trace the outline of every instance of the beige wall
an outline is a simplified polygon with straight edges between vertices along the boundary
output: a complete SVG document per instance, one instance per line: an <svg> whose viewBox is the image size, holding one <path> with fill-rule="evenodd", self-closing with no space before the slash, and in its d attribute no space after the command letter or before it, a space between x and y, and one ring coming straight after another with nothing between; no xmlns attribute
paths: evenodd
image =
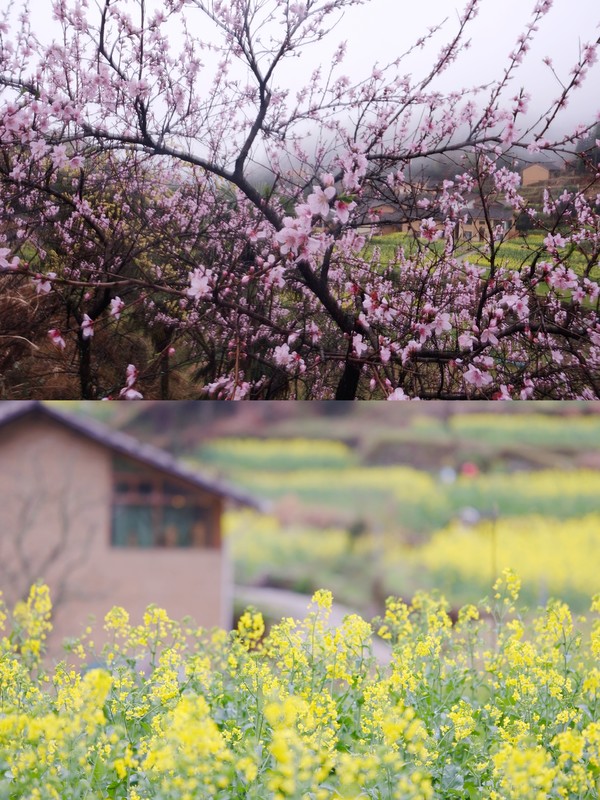
<svg viewBox="0 0 600 800"><path fill-rule="evenodd" d="M178 619L189 613L202 626L229 626L231 621L231 588L228 565L220 549L163 549L142 550L110 547L112 480L112 455L110 451L51 420L26 418L0 429L0 587L9 603L25 591L30 581L40 578L47 582L58 601L54 622L53 652L63 636L76 635L85 627L88 615L94 615L99 621L113 605L123 605L129 612L133 623L140 622L146 606L152 602L165 608L171 617Z"/></svg>
<svg viewBox="0 0 600 800"><path fill-rule="evenodd" d="M522 186L529 186L544 181L548 181L550 176L549 170L544 166L537 164L533 164L523 169L522 174Z"/></svg>
<svg viewBox="0 0 600 800"><path fill-rule="evenodd" d="M489 237L489 233L485 219L466 222L468 223L461 223L461 237L475 241L482 241ZM519 234L511 220L510 227L503 233L504 239L516 238ZM494 227L499 223L492 219L492 223ZM483 239L480 232L483 231Z"/></svg>

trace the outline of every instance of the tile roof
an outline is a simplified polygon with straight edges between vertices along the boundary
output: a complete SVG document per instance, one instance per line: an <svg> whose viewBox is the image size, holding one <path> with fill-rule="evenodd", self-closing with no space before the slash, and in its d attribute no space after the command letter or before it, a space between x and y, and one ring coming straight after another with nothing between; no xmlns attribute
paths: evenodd
<svg viewBox="0 0 600 800"><path fill-rule="evenodd" d="M15 421L28 416L46 418L55 421L76 433L94 441L119 454L133 458L149 466L168 473L206 491L216 494L240 504L264 511L267 507L267 503L238 488L232 486L220 480L207 477L182 463L166 451L152 445L144 443L131 435L111 428L90 417L77 416L66 413L36 400L29 401L6 401L0 404L0 429Z"/></svg>

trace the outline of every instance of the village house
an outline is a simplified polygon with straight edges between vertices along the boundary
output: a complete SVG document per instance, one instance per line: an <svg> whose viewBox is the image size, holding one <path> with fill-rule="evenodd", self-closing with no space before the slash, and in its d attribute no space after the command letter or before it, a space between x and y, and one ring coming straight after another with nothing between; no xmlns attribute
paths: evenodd
<svg viewBox="0 0 600 800"><path fill-rule="evenodd" d="M495 229L500 228L502 237L507 240L519 235L515 225L516 219L514 209L499 202L490 202L485 209L479 200L467 199L465 206L459 210L456 216L455 236L456 240L480 242L489 238L488 221ZM371 203L368 212L369 224L364 224L358 229L367 232L376 228L380 235L395 233L409 233L416 237L420 236L420 230L423 220L432 218L438 231L445 230L445 218L439 212L413 207L410 212L389 202Z"/></svg>
<svg viewBox="0 0 600 800"><path fill-rule="evenodd" d="M468 241L471 240L480 242L489 238L488 225L501 230L501 234L504 239L510 239L519 235L515 225L515 214L514 209L499 202L492 202L484 209L481 203L477 201L470 201L460 213L459 232L460 238Z"/></svg>
<svg viewBox="0 0 600 800"><path fill-rule="evenodd" d="M524 168L521 172L521 185L524 187L532 186L538 184L546 183L550 180L551 174L551 170L548 166L538 163L533 163Z"/></svg>
<svg viewBox="0 0 600 800"><path fill-rule="evenodd" d="M177 619L189 614L203 627L232 625L232 575L221 527L223 509L230 503L260 508L256 498L185 466L166 452L86 417L76 416L37 401L4 403L0 412L0 586L8 605L25 596L31 583L41 579L50 585L55 605L53 643L81 632L91 614L99 621L116 604L128 609L133 623L140 623L146 607L153 602Z"/></svg>

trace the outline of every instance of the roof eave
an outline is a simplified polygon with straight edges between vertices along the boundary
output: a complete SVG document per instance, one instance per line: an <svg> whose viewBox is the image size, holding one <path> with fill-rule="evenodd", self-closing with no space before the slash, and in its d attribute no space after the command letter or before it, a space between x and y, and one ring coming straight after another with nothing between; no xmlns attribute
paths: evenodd
<svg viewBox="0 0 600 800"><path fill-rule="evenodd" d="M207 478L188 468L164 450L141 442L129 434L114 430L91 418L81 418L63 412L40 401L16 401L0 412L0 427L30 414L49 418L113 451L180 478L201 489L211 492L235 503L262 511L267 510L269 504L257 498L222 481Z"/></svg>

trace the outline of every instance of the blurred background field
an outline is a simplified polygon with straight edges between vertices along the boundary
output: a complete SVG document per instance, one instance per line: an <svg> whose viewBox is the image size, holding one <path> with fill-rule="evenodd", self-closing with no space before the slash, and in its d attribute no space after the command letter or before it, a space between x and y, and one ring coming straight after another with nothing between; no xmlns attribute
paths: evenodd
<svg viewBox="0 0 600 800"><path fill-rule="evenodd" d="M337 600L367 615L381 612L386 595L410 598L419 589L437 589L445 594L453 608L488 596L495 577L507 565L523 576L523 601L534 607L554 595L566 600L577 610L586 610L590 596L600 590L600 403L428 404L258 403L252 404L124 403L119 423L178 451L190 464L242 486L271 502L268 515L230 510L225 521L238 586L276 587L307 594L318 588L332 589ZM168 428L172 442L163 440Z"/></svg>

